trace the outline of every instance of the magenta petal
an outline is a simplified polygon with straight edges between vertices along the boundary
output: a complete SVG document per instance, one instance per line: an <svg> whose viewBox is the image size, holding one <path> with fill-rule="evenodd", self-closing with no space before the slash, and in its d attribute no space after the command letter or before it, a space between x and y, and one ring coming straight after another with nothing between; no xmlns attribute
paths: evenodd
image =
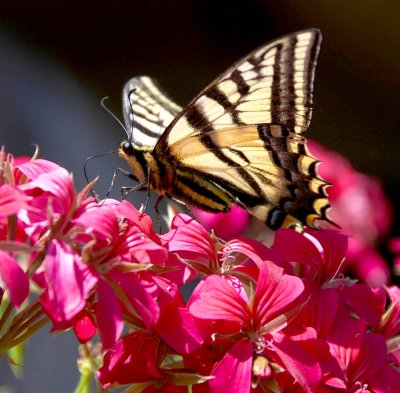
<svg viewBox="0 0 400 393"><path fill-rule="evenodd" d="M147 279L138 277L135 273L126 274L115 270L109 273L109 275L124 291L127 295L136 312L139 314L147 328L153 327L159 319L160 313L160 309L157 302L158 294L158 287L151 278Z"/></svg>
<svg viewBox="0 0 400 393"><path fill-rule="evenodd" d="M89 314L84 312L82 316L80 316L77 322L75 322L73 329L80 343L83 344L90 340L96 333L97 332L97 328L93 320L93 317Z"/></svg>
<svg viewBox="0 0 400 393"><path fill-rule="evenodd" d="M29 282L28 278L26 274L13 257L0 249L0 277L6 288L9 292L12 303L17 307L21 305L24 300L28 297L29 293Z"/></svg>
<svg viewBox="0 0 400 393"><path fill-rule="evenodd" d="M106 241L109 239L114 239L118 237L119 229L118 220L116 215L113 209L106 205L98 206L96 205L95 207L91 207L82 212L75 220L74 218L74 224L81 226L89 233L93 232L95 235L95 237L101 241Z"/></svg>
<svg viewBox="0 0 400 393"><path fill-rule="evenodd" d="M112 346L121 336L124 326L122 314L118 301L112 288L108 283L103 280L99 280L97 289L98 297L98 301L95 308L97 324L104 349L106 349Z"/></svg>
<svg viewBox="0 0 400 393"><path fill-rule="evenodd" d="M95 280L88 270L86 266L81 263L80 257L73 252L67 244L57 240L52 240L49 246L44 263L47 290L41 298L41 302L52 320L56 322L70 321L86 306L86 297L95 283Z"/></svg>
<svg viewBox="0 0 400 393"><path fill-rule="evenodd" d="M350 287L345 287L341 288L339 293L342 305L346 309L350 309L360 317L364 318L368 323L374 326L379 327L381 320L381 316L384 314L386 298L384 291L379 288L374 289L364 284L356 284Z"/></svg>
<svg viewBox="0 0 400 393"><path fill-rule="evenodd" d="M206 230L197 222L189 216L180 213L179 215L175 216L171 224L171 230L166 234L160 237L163 242L168 244L168 250L171 252L178 252L181 257L189 259L192 258L198 261L199 256L203 257L203 261L216 260L216 255L215 248L212 239Z"/></svg>
<svg viewBox="0 0 400 393"><path fill-rule="evenodd" d="M56 164L50 161L42 159L37 159L35 160L31 160L15 166L15 170L16 169L20 171L30 180L34 180L40 175L44 173L48 173L60 167Z"/></svg>
<svg viewBox="0 0 400 393"><path fill-rule="evenodd" d="M75 190L70 175L66 169L60 167L48 173L44 173L40 175L33 181L20 186L21 190L28 191L37 188L54 196L53 204L53 208L56 213L66 214L71 208L73 204L75 196Z"/></svg>
<svg viewBox="0 0 400 393"><path fill-rule="evenodd" d="M332 278L336 275L346 255L348 244L348 237L336 231L331 230L327 229L323 230L319 230L307 229L307 233L313 236L321 245L323 249L323 257L324 261L322 281L327 281Z"/></svg>
<svg viewBox="0 0 400 393"><path fill-rule="evenodd" d="M310 299L298 315L297 322L304 326L312 326L318 332L318 337L323 338L327 335L336 318L339 307L339 297L336 289L320 289L318 288L312 295Z"/></svg>
<svg viewBox="0 0 400 393"><path fill-rule="evenodd" d="M28 208L28 197L21 191L17 188L8 184L0 185L0 217L3 217L17 214L20 210L24 208Z"/></svg>
<svg viewBox="0 0 400 393"><path fill-rule="evenodd" d="M254 303L254 328L259 329L275 318L293 309L299 305L296 301L304 290L304 285L301 279L297 277L284 274L284 270L269 261L265 261L260 267L260 271L257 286Z"/></svg>
<svg viewBox="0 0 400 393"><path fill-rule="evenodd" d="M210 388L212 393L230 392L241 393L249 393L251 386L252 363L253 357L253 345L248 339L243 339L234 344L227 354L224 357L215 367L212 374L215 378L209 381Z"/></svg>
<svg viewBox="0 0 400 393"><path fill-rule="evenodd" d="M173 303L162 308L160 319L155 328L155 330L164 341L168 344L176 351L181 354L185 354L190 353L199 348L203 341L203 340L193 317L187 309L180 307Z"/></svg>
<svg viewBox="0 0 400 393"><path fill-rule="evenodd" d="M356 359L355 358L346 376L350 379L350 373L352 374L351 378L354 382L359 381L366 381L378 372L383 366L385 362L387 353L386 352L387 347L384 337L379 334L370 333L365 335L364 341L361 345L360 350Z"/></svg>
<svg viewBox="0 0 400 393"><path fill-rule="evenodd" d="M319 271L321 270L323 263L323 259L317 246L311 240L291 229L279 229L275 234L275 239L271 249L276 256L283 261L296 262L304 264L308 266L312 266L314 270Z"/></svg>
<svg viewBox="0 0 400 393"><path fill-rule="evenodd" d="M400 372L393 367L391 365L387 364L377 373L370 379L370 384L372 388L374 393L400 392Z"/></svg>
<svg viewBox="0 0 400 393"><path fill-rule="evenodd" d="M216 236L227 240L239 236L247 228L249 221L249 213L234 203L231 210L225 213L211 213L195 208L191 208L202 225L209 231L214 230Z"/></svg>
<svg viewBox="0 0 400 393"><path fill-rule="evenodd" d="M313 393L320 382L322 375L321 368L315 357L304 350L300 343L294 341L282 334L276 334L274 337L274 347L275 351L282 361L290 375L300 384L307 393Z"/></svg>
<svg viewBox="0 0 400 393"><path fill-rule="evenodd" d="M190 307L191 313L198 318L204 319L221 320L226 320L242 324L250 323L251 313L247 304L234 288L228 284L225 277L214 275L207 277L201 285L201 289L198 293L196 290L196 296L199 298L193 302Z"/></svg>

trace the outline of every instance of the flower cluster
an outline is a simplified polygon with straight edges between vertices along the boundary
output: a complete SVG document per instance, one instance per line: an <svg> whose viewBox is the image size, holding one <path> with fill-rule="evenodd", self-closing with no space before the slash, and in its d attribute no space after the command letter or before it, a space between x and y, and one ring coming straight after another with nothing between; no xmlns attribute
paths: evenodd
<svg viewBox="0 0 400 393"><path fill-rule="evenodd" d="M400 290L396 287L373 288L339 274L347 252L348 240L346 236L333 230L308 230L302 234L290 229L278 230L271 248L254 239L237 238L224 242L188 215L178 214L173 218L170 229L164 234L156 233L150 218L125 201L108 200L100 204L86 196L89 187L77 195L70 175L66 170L49 161L20 159L1 153L0 172L0 274L3 302L10 301L0 319L0 354L22 342L50 319L53 332L73 328L78 340L83 344L98 336L101 343L102 362L95 361L87 343L85 355L104 390L128 384L126 392L253 392L380 392L400 392L400 349L398 335L400 331Z"/></svg>

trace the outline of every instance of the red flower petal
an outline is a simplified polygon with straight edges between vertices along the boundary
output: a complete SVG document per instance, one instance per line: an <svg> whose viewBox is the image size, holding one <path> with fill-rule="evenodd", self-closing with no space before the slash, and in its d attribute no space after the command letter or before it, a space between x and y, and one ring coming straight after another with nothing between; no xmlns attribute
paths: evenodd
<svg viewBox="0 0 400 393"><path fill-rule="evenodd" d="M200 333L196 325L195 320L188 310L182 307L178 307L175 303L162 307L160 319L154 329L164 340L169 345L180 354L187 354L199 348L203 341Z"/></svg>
<svg viewBox="0 0 400 393"><path fill-rule="evenodd" d="M254 328L256 331L275 318L292 310L300 304L294 302L304 292L304 285L301 279L297 277L284 274L284 270L271 262L265 261L260 267L260 271L256 291L253 309Z"/></svg>
<svg viewBox="0 0 400 393"><path fill-rule="evenodd" d="M84 312L74 325L73 329L80 343L83 344L90 340L96 333L97 332L97 328L95 323L91 315L85 312Z"/></svg>
<svg viewBox="0 0 400 393"><path fill-rule="evenodd" d="M49 246L44 263L47 291L41 296L41 303L49 314L50 318L57 322L70 321L85 307L87 295L96 283L96 278L90 274L87 267L81 263L79 256L74 253L67 244L57 240L52 240Z"/></svg>
<svg viewBox="0 0 400 393"><path fill-rule="evenodd" d="M215 367L212 373L215 378L209 381L211 392L216 393L220 393L225 391L239 393L249 393L251 386L252 363L253 357L253 345L248 339L243 339L233 345L224 357Z"/></svg>
<svg viewBox="0 0 400 393"><path fill-rule="evenodd" d="M244 325L250 323L251 319L251 313L247 303L230 284L227 283L227 279L224 277L213 275L207 277L202 284L200 292L195 295L200 297L199 299L194 301L190 306L191 313L198 318L204 319L221 320L235 322Z"/></svg>
<svg viewBox="0 0 400 393"><path fill-rule="evenodd" d="M110 285L103 280L99 280L97 288L98 300L96 304L95 310L98 327L103 346L106 349L112 346L120 337L124 328L124 324L120 307L114 292Z"/></svg>
<svg viewBox="0 0 400 393"><path fill-rule="evenodd" d="M0 186L0 216L4 217L16 214L22 209L28 209L29 207L28 203L29 199L25 194L16 187L7 184L3 184L5 185Z"/></svg>

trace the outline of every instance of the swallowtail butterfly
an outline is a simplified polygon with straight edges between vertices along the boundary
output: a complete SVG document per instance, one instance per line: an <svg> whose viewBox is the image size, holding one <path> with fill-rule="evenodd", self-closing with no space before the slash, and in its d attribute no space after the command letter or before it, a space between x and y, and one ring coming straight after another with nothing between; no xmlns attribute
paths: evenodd
<svg viewBox="0 0 400 393"><path fill-rule="evenodd" d="M317 220L329 221L327 214L329 206L325 190L328 184L318 176L317 167L318 162L308 151L305 138L301 134L310 124L314 73L321 40L321 32L316 29L309 29L284 36L258 48L237 62L202 91L183 109L173 102L150 77L142 76L131 79L123 88L123 109L128 138L120 144L119 155L127 161L133 172L131 177L160 195L169 197L210 212L227 212L235 202L272 229L300 222L311 227L317 226Z"/></svg>

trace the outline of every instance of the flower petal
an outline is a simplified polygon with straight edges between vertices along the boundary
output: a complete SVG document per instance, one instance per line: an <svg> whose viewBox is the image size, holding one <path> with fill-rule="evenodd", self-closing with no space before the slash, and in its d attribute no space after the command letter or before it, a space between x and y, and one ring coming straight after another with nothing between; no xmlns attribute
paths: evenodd
<svg viewBox="0 0 400 393"><path fill-rule="evenodd" d="M206 263L216 260L217 257L213 241L208 233L199 223L189 216L184 214L177 214L174 218L171 224L171 230L166 234L160 237L164 243L168 245L169 252L177 252L181 258L190 259L194 259L198 262L200 262L199 258L202 258L202 261Z"/></svg>
<svg viewBox="0 0 400 393"><path fill-rule="evenodd" d="M87 312L83 312L79 319L75 323L73 328L74 332L78 339L81 344L83 344L90 340L97 332L97 328L95 323L91 315Z"/></svg>
<svg viewBox="0 0 400 393"><path fill-rule="evenodd" d="M255 296L253 310L254 329L257 330L259 329L275 318L295 309L300 304L296 301L304 291L304 285L301 279L297 277L284 274L284 270L273 263L269 261L265 261L260 267L260 271Z"/></svg>
<svg viewBox="0 0 400 393"><path fill-rule="evenodd" d="M12 303L17 307L21 305L24 300L28 297L29 293L29 282L28 278L26 274L20 266L15 259L5 252L0 249L0 277L6 288L9 292Z"/></svg>
<svg viewBox="0 0 400 393"><path fill-rule="evenodd" d="M215 367L212 373L215 378L209 381L210 389L212 393L228 392L243 393L249 393L251 386L252 363L253 357L253 345L248 339L243 339L233 345L224 357Z"/></svg>
<svg viewBox="0 0 400 393"><path fill-rule="evenodd" d="M16 187L12 186L8 184L0 185L0 217L4 217L17 214L21 209L28 209L29 207L28 205L29 197L27 196L21 191Z"/></svg>
<svg viewBox="0 0 400 393"><path fill-rule="evenodd" d="M124 328L124 324L121 310L117 299L113 290L109 284L103 280L99 280L97 289L98 299L95 310L97 323L103 346L106 349L112 346L120 337Z"/></svg>
<svg viewBox="0 0 400 393"><path fill-rule="evenodd" d="M80 257L73 252L68 245L61 241L57 240L51 240L44 263L45 274L47 289L41 298L41 303L53 321L61 323L65 321L70 321L86 306L86 298L96 282L96 278L89 272L87 267L81 263Z"/></svg>
<svg viewBox="0 0 400 393"><path fill-rule="evenodd" d="M24 161L23 163L17 164L14 168L14 173L16 184L18 184L21 177L21 173L26 176L30 180L35 180L39 176L44 173L48 173L56 169L60 168L59 165L47 160L41 159L36 159L34 160Z"/></svg>
<svg viewBox="0 0 400 393"><path fill-rule="evenodd" d="M290 375L302 386L307 393L313 393L316 387L320 383L322 375L321 368L316 358L310 353L306 351L300 342L294 341L282 334L274 334L274 344L273 342L274 350L282 361ZM312 342L314 340L308 340Z"/></svg>
<svg viewBox="0 0 400 393"><path fill-rule="evenodd" d="M211 275L206 278L202 284L200 292L196 292L196 296L198 296L198 300L195 300L190 306L191 313L198 318L205 319L230 321L238 323L242 325L250 323L251 319L251 313L247 303L230 284L228 284L226 279L227 278L215 275Z"/></svg>
<svg viewBox="0 0 400 393"><path fill-rule="evenodd" d="M180 307L173 303L162 307L160 319L154 329L164 341L180 354L187 354L199 348L203 341L200 333L196 325L195 319L186 308Z"/></svg>

